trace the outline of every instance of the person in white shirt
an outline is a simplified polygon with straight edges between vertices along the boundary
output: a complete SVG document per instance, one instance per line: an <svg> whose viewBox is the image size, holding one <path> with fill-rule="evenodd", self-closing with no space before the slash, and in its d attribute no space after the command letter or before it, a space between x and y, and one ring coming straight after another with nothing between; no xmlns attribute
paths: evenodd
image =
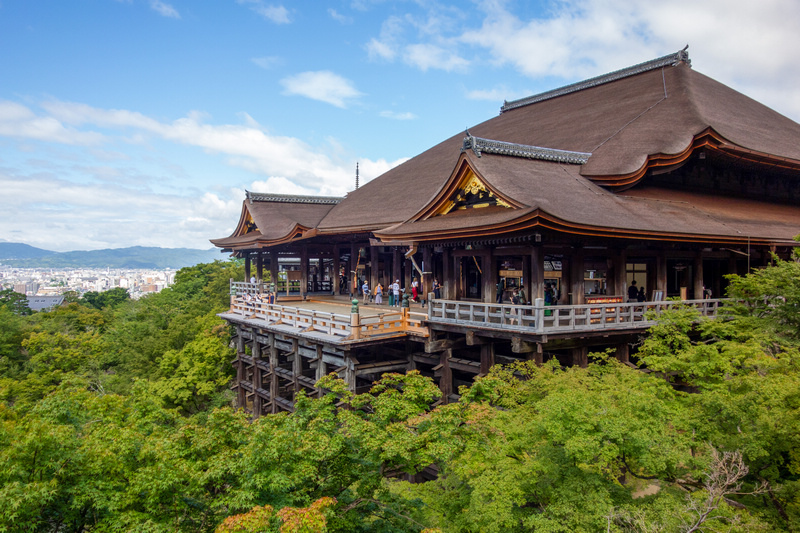
<svg viewBox="0 0 800 533"><path fill-rule="evenodd" d="M394 306L399 306L400 304L400 288L399 279L398 279L391 285L393 296L394 294Z"/></svg>

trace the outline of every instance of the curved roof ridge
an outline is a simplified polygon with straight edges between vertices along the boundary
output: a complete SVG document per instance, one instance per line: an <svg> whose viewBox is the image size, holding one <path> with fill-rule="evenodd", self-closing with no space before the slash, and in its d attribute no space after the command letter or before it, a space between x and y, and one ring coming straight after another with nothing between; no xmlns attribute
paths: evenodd
<svg viewBox="0 0 800 533"><path fill-rule="evenodd" d="M592 154L587 152L570 151L508 142L475 137L468 132L463 141L461 152L471 149L480 158L482 152L533 159L538 159L563 163L582 165L586 163Z"/></svg>
<svg viewBox="0 0 800 533"><path fill-rule="evenodd" d="M317 204L326 204L335 205L342 201L343 197L316 196L294 195L263 193L245 191L247 200L251 202L255 201L260 202L273 202L294 203Z"/></svg>
<svg viewBox="0 0 800 533"><path fill-rule="evenodd" d="M505 101L500 111L501 113L517 108L600 85L666 66L674 66L681 62L691 66L691 61L688 55L688 45L683 49L674 53L609 73L531 96L509 102Z"/></svg>

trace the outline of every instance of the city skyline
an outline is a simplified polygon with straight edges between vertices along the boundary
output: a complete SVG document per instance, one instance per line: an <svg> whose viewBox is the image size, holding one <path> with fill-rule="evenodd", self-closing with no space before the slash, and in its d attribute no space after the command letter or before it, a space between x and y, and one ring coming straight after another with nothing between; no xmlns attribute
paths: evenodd
<svg viewBox="0 0 800 533"><path fill-rule="evenodd" d="M694 68L796 120L800 117L800 59L791 53L800 43L795 27L800 15L797 2L774 0L756 4L736 1L633 3L619 0L542 2L332 2L309 5L247 0L196 3L188 0L90 0L79 5L52 0L5 0L0 5L0 71L4 72L0 104L0 239L57 251L147 246L209 249L208 239L227 236L240 210L245 190L290 194L343 195L354 187L357 162L362 184L429 147L497 114L502 103L675 52L687 44Z"/></svg>

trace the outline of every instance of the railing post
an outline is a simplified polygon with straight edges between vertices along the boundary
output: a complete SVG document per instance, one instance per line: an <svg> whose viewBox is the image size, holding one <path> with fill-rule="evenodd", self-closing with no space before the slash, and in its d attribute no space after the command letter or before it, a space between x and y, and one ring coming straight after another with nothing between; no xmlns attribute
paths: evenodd
<svg viewBox="0 0 800 533"><path fill-rule="evenodd" d="M537 332L543 332L544 328L544 298L535 298L534 303L535 327Z"/></svg>
<svg viewBox="0 0 800 533"><path fill-rule="evenodd" d="M360 339L361 334L360 327L360 317L358 305L358 299L354 299L350 302L352 303L351 312L351 320L350 322L352 338L355 339Z"/></svg>

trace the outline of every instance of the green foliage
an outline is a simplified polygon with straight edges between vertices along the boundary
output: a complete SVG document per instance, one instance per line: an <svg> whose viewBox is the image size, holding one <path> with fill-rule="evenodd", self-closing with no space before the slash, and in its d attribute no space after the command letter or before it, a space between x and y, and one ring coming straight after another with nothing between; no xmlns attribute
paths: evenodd
<svg viewBox="0 0 800 533"><path fill-rule="evenodd" d="M123 302L130 299L130 296L126 288L117 287L107 291L101 292L90 291L84 294L81 301L97 309L103 309L107 307L115 308Z"/></svg>
<svg viewBox="0 0 800 533"><path fill-rule="evenodd" d="M20 315L31 315L31 310L28 304L27 297L23 294L18 293L12 289L4 289L0 291L0 308L6 308L15 314Z"/></svg>

